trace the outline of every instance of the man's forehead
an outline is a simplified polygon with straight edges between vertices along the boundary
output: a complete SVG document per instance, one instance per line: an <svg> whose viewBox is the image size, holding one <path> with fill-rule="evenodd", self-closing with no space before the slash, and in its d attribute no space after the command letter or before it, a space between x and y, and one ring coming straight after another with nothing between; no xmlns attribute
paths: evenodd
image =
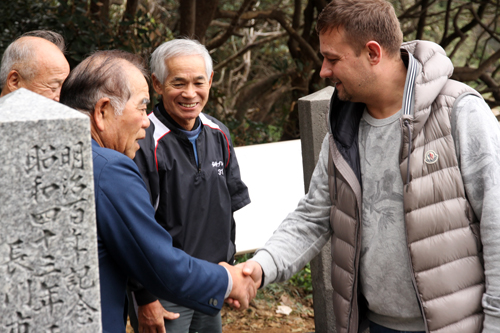
<svg viewBox="0 0 500 333"><path fill-rule="evenodd" d="M175 76L172 76L171 79L173 82L178 81L184 81L187 79L188 73L176 73ZM199 80L205 80L207 79L205 74L195 75L194 79Z"/></svg>
<svg viewBox="0 0 500 333"><path fill-rule="evenodd" d="M169 73L174 72L174 77L181 77L194 74L195 75L206 78L206 67L205 60L202 56L197 54L192 54L194 55L177 56L165 59L165 66Z"/></svg>
<svg viewBox="0 0 500 333"><path fill-rule="evenodd" d="M328 29L323 32L319 34L320 46L320 50L322 54L335 54L338 52L342 52L346 47L350 48L350 45L346 42L344 32L342 28L331 28L333 29Z"/></svg>

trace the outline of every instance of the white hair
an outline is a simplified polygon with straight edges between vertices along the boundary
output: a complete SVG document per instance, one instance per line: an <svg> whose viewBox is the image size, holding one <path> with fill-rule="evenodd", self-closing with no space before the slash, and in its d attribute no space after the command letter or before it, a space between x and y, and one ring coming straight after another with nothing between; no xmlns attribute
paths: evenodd
<svg viewBox="0 0 500 333"><path fill-rule="evenodd" d="M189 39L175 39L164 43L155 50L151 56L151 61L150 63L152 75L153 73L162 85L168 76L168 69L165 63L168 59L179 56L183 56L200 55L204 60L207 79L210 79L213 69L213 64L212 59L206 47L196 40Z"/></svg>
<svg viewBox="0 0 500 333"><path fill-rule="evenodd" d="M37 63L36 58L35 45L29 40L17 40L8 46L3 55L0 68L0 89L2 89L6 83L8 75L11 70L16 69L25 80L31 80L35 75L37 71Z"/></svg>

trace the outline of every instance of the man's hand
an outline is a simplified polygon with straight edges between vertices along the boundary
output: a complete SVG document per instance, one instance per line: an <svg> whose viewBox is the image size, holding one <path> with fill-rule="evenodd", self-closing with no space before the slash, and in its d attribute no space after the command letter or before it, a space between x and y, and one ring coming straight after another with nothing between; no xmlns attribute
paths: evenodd
<svg viewBox="0 0 500 333"><path fill-rule="evenodd" d="M262 283L262 275L263 273L262 268L258 262L251 260L249 260L239 265L242 265L243 274L252 278L258 290Z"/></svg>
<svg viewBox="0 0 500 333"><path fill-rule="evenodd" d="M228 300L230 300L228 303L237 308L241 310L248 308L250 301L255 297L257 289L256 285L250 276L244 276L241 265L236 266L232 266L224 262L221 262L218 264L224 266L228 270L231 275L233 283L232 290L229 296Z"/></svg>
<svg viewBox="0 0 500 333"><path fill-rule="evenodd" d="M179 314L170 312L164 309L160 302L157 299L157 301L138 307L138 323L139 333L166 333L164 322L164 319L171 320L177 319L179 316Z"/></svg>

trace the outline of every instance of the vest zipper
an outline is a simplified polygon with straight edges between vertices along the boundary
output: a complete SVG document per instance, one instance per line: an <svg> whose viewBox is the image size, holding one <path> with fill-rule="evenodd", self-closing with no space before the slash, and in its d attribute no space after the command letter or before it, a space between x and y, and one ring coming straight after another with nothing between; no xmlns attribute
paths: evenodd
<svg viewBox="0 0 500 333"><path fill-rule="evenodd" d="M332 163L333 164L334 180L334 200L337 201L337 183L336 168L334 164Z"/></svg>
<svg viewBox="0 0 500 333"><path fill-rule="evenodd" d="M352 301L350 305L347 324L347 332L351 331L350 330L352 313L354 308L357 308L357 320L359 321L359 303L358 305L359 300L358 293L354 294L356 290L360 290L357 287L359 272L359 267L357 268L359 260L361 236L361 226L362 228L361 214L358 207L355 218L357 222L356 231L355 229L356 235L355 247L354 268L354 278L352 287L351 292L352 297ZM358 330L359 328L359 323L358 324Z"/></svg>
<svg viewBox="0 0 500 333"><path fill-rule="evenodd" d="M406 245L408 257L408 263L411 274L411 278L415 293L416 294L420 309L424 323L425 331L429 332L428 326L426 318L424 311L423 304L422 300L419 294L414 272L409 245L407 228L406 224L406 220L403 221L405 230ZM408 129L409 141L407 163L406 192L408 193L409 184L410 180L410 159L412 147L412 133L409 122L406 118L403 123Z"/></svg>
<svg viewBox="0 0 500 333"><path fill-rule="evenodd" d="M404 120L404 125L407 126L408 130L409 138L409 144L407 162L407 173L406 188L406 192L408 192L409 185L410 179L410 159L412 147L412 132L410 128L409 122L408 120Z"/></svg>

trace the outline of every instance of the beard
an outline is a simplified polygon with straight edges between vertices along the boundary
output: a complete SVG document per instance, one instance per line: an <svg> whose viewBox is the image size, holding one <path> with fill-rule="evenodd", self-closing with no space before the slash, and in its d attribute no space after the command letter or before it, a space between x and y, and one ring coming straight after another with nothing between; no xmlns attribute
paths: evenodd
<svg viewBox="0 0 500 333"><path fill-rule="evenodd" d="M337 86L337 82L335 85L335 90L336 88L338 98L342 101L351 101L353 96L348 92L345 90L345 86L342 84L338 89Z"/></svg>

